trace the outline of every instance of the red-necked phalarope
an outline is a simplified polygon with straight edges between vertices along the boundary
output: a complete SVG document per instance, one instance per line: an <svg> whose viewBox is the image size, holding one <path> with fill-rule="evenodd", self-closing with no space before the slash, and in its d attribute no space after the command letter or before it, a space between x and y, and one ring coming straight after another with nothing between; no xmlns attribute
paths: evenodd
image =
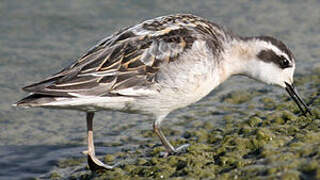
<svg viewBox="0 0 320 180"><path fill-rule="evenodd" d="M88 144L88 162L91 169L103 168L110 169L114 167L103 163L96 158L94 149L92 123L95 112L102 110L112 110L151 115L155 117L153 125L154 132L158 135L168 154L177 152L188 145L184 145L175 149L160 130L160 123L171 111L187 106L200 100L221 83L233 75L244 75L257 80L285 88L303 113L311 113L307 106L298 94L293 85L293 76L295 68L295 61L293 55L284 43L272 37L266 36L250 37L246 38L238 36L227 31L218 25L200 17L186 14L179 14L155 18L124 29L107 37L101 41L78 60L58 73L40 82L24 87L23 90L33 93L15 104L18 106L73 109L87 112Z"/></svg>

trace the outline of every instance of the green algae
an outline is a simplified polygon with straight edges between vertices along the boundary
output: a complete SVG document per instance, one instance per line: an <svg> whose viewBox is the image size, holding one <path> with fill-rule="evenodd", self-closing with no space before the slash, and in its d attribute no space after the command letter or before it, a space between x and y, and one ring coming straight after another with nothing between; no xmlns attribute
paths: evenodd
<svg viewBox="0 0 320 180"><path fill-rule="evenodd" d="M58 167L60 168L64 168L72 166L77 166L81 164L86 161L86 158L74 158L70 159L60 160L58 163Z"/></svg>
<svg viewBox="0 0 320 180"><path fill-rule="evenodd" d="M241 104L249 101L256 96L262 94L256 91L247 91L241 90L243 91L233 91L227 94L226 96L222 97L222 101L227 103L234 104Z"/></svg>
<svg viewBox="0 0 320 180"><path fill-rule="evenodd" d="M52 172L49 176L50 179L53 180L58 180L62 178L62 176L58 173L56 172Z"/></svg>
<svg viewBox="0 0 320 180"><path fill-rule="evenodd" d="M104 161L108 163L108 162L112 162L116 159L115 158L113 155L109 154L104 157Z"/></svg>
<svg viewBox="0 0 320 180"><path fill-rule="evenodd" d="M312 116L305 117L300 115L299 110L291 100L286 95L279 95L278 100L267 97L257 97L262 94L258 92L245 93L241 91L234 91L226 96L222 97L222 101L231 104L240 104L255 98L262 104L263 111L256 110L252 104L253 110L250 114L242 113L241 115L227 114L220 117L225 123L223 127L216 127L210 122L198 122L192 123L194 129L186 130L181 138L171 141L175 147L186 143L190 144L185 153L174 155L164 158L159 155L166 149L158 144L147 143L130 152L125 149L121 151L104 157L105 162L111 164L118 161L126 161L112 170L92 173L87 169L77 174L73 174L71 179L152 179L223 179L320 179L320 102L319 97L320 87L315 84L320 84L320 71L316 70L311 76L297 78L297 83L312 88L307 92L306 101L312 103ZM81 164L85 167L84 160L69 159L59 163L59 169ZM156 137L151 130L141 130L142 137L156 139ZM168 128L165 133L172 136L179 135L180 131L175 131ZM54 179L61 176L54 171L49 178ZM233 108L228 107L230 112L234 112ZM186 122L190 122L188 117ZM128 159L133 159L129 163Z"/></svg>

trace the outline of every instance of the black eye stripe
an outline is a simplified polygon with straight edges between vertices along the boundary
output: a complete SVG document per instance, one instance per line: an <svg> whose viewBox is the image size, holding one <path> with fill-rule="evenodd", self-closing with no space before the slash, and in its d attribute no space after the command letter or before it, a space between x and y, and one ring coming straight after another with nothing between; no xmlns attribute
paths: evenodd
<svg viewBox="0 0 320 180"><path fill-rule="evenodd" d="M288 49L286 45L282 42L281 41L269 36L259 36L261 37L256 37L256 39L259 39L263 41L269 42L278 48L283 52L287 54L289 58L289 60L292 59L294 59L292 52Z"/></svg>
<svg viewBox="0 0 320 180"><path fill-rule="evenodd" d="M291 67L290 61L283 56L281 55L282 56L277 55L274 51L270 50L261 50L257 56L260 60L261 60L268 63L273 63L277 65L278 66L283 69L286 68Z"/></svg>

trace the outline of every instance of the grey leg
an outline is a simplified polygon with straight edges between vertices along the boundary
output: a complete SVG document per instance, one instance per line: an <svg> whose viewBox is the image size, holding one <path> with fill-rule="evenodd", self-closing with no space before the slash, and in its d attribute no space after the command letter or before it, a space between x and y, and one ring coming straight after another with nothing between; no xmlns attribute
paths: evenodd
<svg viewBox="0 0 320 180"><path fill-rule="evenodd" d="M166 149L166 153L162 156L166 157L170 154L174 154L177 153L191 145L187 144L185 144L177 148L174 148L171 144L167 139L163 133L160 128L161 121L166 117L164 116L160 116L158 117L157 117L156 121L154 121L153 125L153 129L156 134L157 134L161 141L163 145Z"/></svg>
<svg viewBox="0 0 320 180"><path fill-rule="evenodd" d="M100 169L112 169L113 167L114 166L107 165L100 161L95 155L95 150L93 138L93 121L94 113L92 112L88 112L87 115L87 126L88 144L88 151L84 152L84 153L88 155L88 162L89 168L93 171Z"/></svg>

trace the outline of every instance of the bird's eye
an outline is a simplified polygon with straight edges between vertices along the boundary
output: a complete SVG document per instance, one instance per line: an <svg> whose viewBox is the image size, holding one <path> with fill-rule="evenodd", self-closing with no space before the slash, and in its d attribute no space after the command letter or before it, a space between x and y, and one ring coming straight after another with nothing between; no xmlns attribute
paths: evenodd
<svg viewBox="0 0 320 180"><path fill-rule="evenodd" d="M284 57L282 57L280 61L280 66L282 69L286 68L291 67L289 60L288 60Z"/></svg>

